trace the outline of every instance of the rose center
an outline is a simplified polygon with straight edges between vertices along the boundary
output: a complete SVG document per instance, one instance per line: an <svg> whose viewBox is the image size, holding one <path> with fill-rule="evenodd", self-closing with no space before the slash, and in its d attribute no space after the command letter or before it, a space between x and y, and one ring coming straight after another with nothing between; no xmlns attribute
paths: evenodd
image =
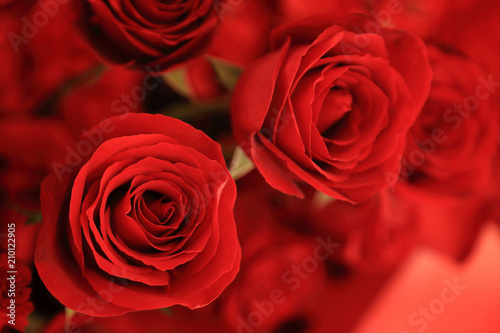
<svg viewBox="0 0 500 333"><path fill-rule="evenodd" d="M347 119L352 108L353 97L348 89L337 86L332 88L328 95L326 96L318 116L317 127L319 131L323 136L328 137L334 135L337 130Z"/></svg>
<svg viewBox="0 0 500 333"><path fill-rule="evenodd" d="M159 193L149 191L143 194L143 198L145 206L151 213L157 217L161 224L165 224L171 220L176 211L176 204L166 197Z"/></svg>

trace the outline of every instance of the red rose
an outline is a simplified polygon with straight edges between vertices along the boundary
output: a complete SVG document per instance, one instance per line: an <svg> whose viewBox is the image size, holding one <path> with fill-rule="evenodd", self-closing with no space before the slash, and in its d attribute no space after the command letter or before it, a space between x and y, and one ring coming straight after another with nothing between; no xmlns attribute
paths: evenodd
<svg viewBox="0 0 500 333"><path fill-rule="evenodd" d="M493 160L498 144L498 109L494 95L495 89L488 82L488 76L471 60L461 55L445 52L432 45L429 49L429 56L434 73L431 91L428 99L419 117L407 135L407 146L402 164L403 168L396 189L400 197L415 208L420 237L427 244L458 259L463 259L470 251L482 226L487 222L487 217L483 215L487 202L486 187L492 184L492 168Z"/></svg>
<svg viewBox="0 0 500 333"><path fill-rule="evenodd" d="M311 221L316 226L329 233L343 245L339 250L342 260L350 265L363 270L373 271L386 270L400 264L415 246L418 239L416 233L418 229L417 220L414 216L414 212L410 205L406 205L388 191L385 191L356 206L339 200L329 204L319 211Z"/></svg>
<svg viewBox="0 0 500 333"><path fill-rule="evenodd" d="M0 196L2 203L9 207L21 208L25 210L39 211L40 207L40 185L42 181L51 171L53 164L64 160L66 152L65 147L75 142L69 132L61 122L50 120L21 119L0 120L0 123L0 162Z"/></svg>
<svg viewBox="0 0 500 333"><path fill-rule="evenodd" d="M212 1L202 0L203 1L186 0L171 2L165 2L153 0L138 2L129 0L121 1L84 0L86 12L83 18L83 23L92 43L100 53L113 63L130 64L141 67L158 67L165 71L196 56L206 48L210 37L217 24L217 17L214 10Z"/></svg>
<svg viewBox="0 0 500 333"><path fill-rule="evenodd" d="M239 268L240 252L232 211L236 194L234 182L228 172L219 146L203 133L178 120L159 115L129 114L128 116L111 118L89 132L90 136L102 138L101 142L89 156L84 158L84 164L73 166L74 172L62 173L62 183L54 173L42 183L42 205L43 223L37 240L35 260L39 275L49 291L67 307L86 314L97 316L107 316L133 311L168 307L177 304L193 308L204 306L216 298L234 278ZM84 135L81 142L87 142L86 148L94 142Z"/></svg>
<svg viewBox="0 0 500 333"><path fill-rule="evenodd" d="M412 186L437 192L455 195L469 195L471 191L483 189L491 177L491 164L497 148L498 122L498 108L495 104L495 97L492 93L493 88L488 84L488 77L473 61L458 55L448 54L435 47L429 47L429 55L434 74L430 95L415 124L408 133L402 176Z"/></svg>
<svg viewBox="0 0 500 333"><path fill-rule="evenodd" d="M235 282L231 286L228 293L223 300L223 315L228 326L232 328L235 332L254 329L261 331L269 330L288 318L296 314L300 314L300 309L303 303L309 302L320 294L325 281L324 263L314 257L315 250L318 245L313 242L297 239L293 240L273 240L274 245L261 248L259 252L243 260L243 268Z"/></svg>
<svg viewBox="0 0 500 333"><path fill-rule="evenodd" d="M332 242L338 245L332 249L328 261L368 272L386 271L401 263L416 245L418 240L418 226L414 208L389 190L382 192L359 204L352 204L344 201L336 200L329 202L322 201L322 199L313 188L301 187L305 195L304 199L285 195L267 186L257 173L252 173L238 181L238 196L235 207L235 216L244 254L242 268L239 277L245 273L245 254L254 251L249 245L260 246L265 245L271 248L271 238L280 239L287 229L309 237L313 235ZM255 221L262 221L264 226L258 227L259 235L255 235ZM252 238L262 240L251 242Z"/></svg>
<svg viewBox="0 0 500 333"><path fill-rule="evenodd" d="M81 75L96 65L97 59L81 34L75 32L75 18L76 14L70 4L62 5L55 1L56 6L51 8L56 13L54 17L50 17L40 2L31 6L24 2L22 13L14 9L0 11L1 30L0 47L0 114L14 114L25 113L48 106L63 85L67 88ZM40 21L44 16L47 21Z"/></svg>
<svg viewBox="0 0 500 333"><path fill-rule="evenodd" d="M214 5L221 20L221 22L214 35L207 50L208 55L237 65L244 66L261 55L266 51L268 44L269 32L272 27L272 14L270 1L264 0L215 0Z"/></svg>
<svg viewBox="0 0 500 333"><path fill-rule="evenodd" d="M500 51L500 32L498 22L498 18L500 15L500 2L493 0L481 0L475 1L463 0L459 2L453 1L440 21L435 33L430 37L433 42L438 44L451 45L459 49L477 62L490 73L492 73L492 81L490 82L497 90L500 85L500 63L498 60L498 55Z"/></svg>
<svg viewBox="0 0 500 333"><path fill-rule="evenodd" d="M331 244L331 238L323 235L318 239L311 235L301 235L291 228L286 227L289 222L298 218L292 211L276 206L276 202L283 194L269 187L256 172L242 180L235 206L235 216L243 253L241 270L233 283L218 300L221 304L223 317L231 332L258 332L271 331L281 323L291 317L301 314L305 305L320 296L326 281L325 262L329 257L331 252L336 251L337 244ZM275 214L278 210L283 214Z"/></svg>
<svg viewBox="0 0 500 333"><path fill-rule="evenodd" d="M302 196L302 192L293 180L302 181L335 198L358 202L390 186L385 174L398 170L405 145L405 134L415 120L428 95L432 73L428 61L425 46L421 40L401 31L380 28L374 33L364 33L365 29L372 31L368 17L356 15L349 17L313 17L281 26L272 33L272 52L254 62L242 75L234 93L231 109L235 137L270 185L288 194Z"/></svg>

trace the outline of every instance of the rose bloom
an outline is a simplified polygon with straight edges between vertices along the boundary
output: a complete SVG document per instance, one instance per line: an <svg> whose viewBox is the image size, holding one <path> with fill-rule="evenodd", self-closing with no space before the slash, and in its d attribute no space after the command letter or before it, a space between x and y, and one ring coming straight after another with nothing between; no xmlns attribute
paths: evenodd
<svg viewBox="0 0 500 333"><path fill-rule="evenodd" d="M36 2L31 0L20 4L18 0L13 8L0 10L0 33L2 37L0 41L0 114L18 115L40 110L54 101L63 85L73 82L96 65L97 59L83 36L76 32L75 17L77 16L72 6L64 5L57 6L57 15L49 18L46 25L40 27L32 22L39 22L40 13L49 16Z"/></svg>
<svg viewBox="0 0 500 333"><path fill-rule="evenodd" d="M470 252L480 229L487 220L484 210L488 203L487 192L493 190L492 169L494 157L498 146L498 108L488 76L472 61L462 55L443 51L437 47L429 46L429 55L434 74L431 92L420 115L407 136L407 148L404 156L400 178L395 188L399 196L416 208L420 237L428 244L458 259L463 259Z"/></svg>
<svg viewBox="0 0 500 333"><path fill-rule="evenodd" d="M313 188L301 186L306 198L301 199L278 192L266 185L256 173L252 173L238 182L239 195L234 208L241 242L245 251L250 252L245 237L254 233L255 224L246 221L265 220L264 224L268 225L279 224L305 237L319 238L336 244L327 262L327 266L332 264L339 275L348 268L367 273L384 273L401 263L418 244L418 227L414 208L390 190L384 191L359 204L353 204L339 200L324 201ZM279 229L274 233L282 235L284 230ZM270 228L259 227L260 233ZM252 192L259 194L248 198ZM257 211L251 207L262 207Z"/></svg>
<svg viewBox="0 0 500 333"><path fill-rule="evenodd" d="M2 247L0 250L0 278L2 279L2 283L0 286L0 306L2 306L3 311L0 320L0 332L8 332L7 327L21 331L28 325L28 317L33 310L33 305L29 299L31 291L30 285L31 281L31 270L27 265L17 260L15 264L17 272L15 282L15 297L9 297L10 281L6 279L11 276L6 272L12 270L7 266L8 262L7 241L2 239ZM10 312L10 310L6 308L11 305L11 299L15 299L15 325L11 325L7 322L12 319L7 316Z"/></svg>
<svg viewBox="0 0 500 333"><path fill-rule="evenodd" d="M235 206L235 217L242 246L243 256L241 270L235 280L219 299L223 317L231 332L245 332L253 330L257 332L272 331L290 318L301 314L305 303L313 302L316 297L320 297L326 281L325 262L333 251L327 244L331 245L327 236L318 241L310 235L301 235L292 228L287 227L288 221L297 218L289 211L277 216L273 210L275 208L272 198L276 195L284 195L268 186L256 172L242 180Z"/></svg>
<svg viewBox="0 0 500 333"><path fill-rule="evenodd" d="M393 268L402 262L417 244L418 239L416 233L418 229L417 220L414 216L414 212L411 206L404 203L390 191L384 191L359 204L355 205L340 201L335 201L318 210L311 221L317 228L332 235L342 245L339 250L341 260L350 266L362 271L371 272L386 271Z"/></svg>
<svg viewBox="0 0 500 333"><path fill-rule="evenodd" d="M68 308L93 316L115 315L133 311L168 307L177 304L192 308L204 306L217 297L234 278L239 269L240 251L232 210L236 194L234 182L228 172L219 145L204 134L179 120L159 115L131 114L104 121L84 135L78 147L88 146L95 142L100 142L91 154L80 156L85 160L79 165L69 165L52 174L43 182L41 195L43 223L38 236L35 253L35 263L40 277L50 292Z"/></svg>
<svg viewBox="0 0 500 333"><path fill-rule="evenodd" d="M272 28L273 20L272 2L265 0L244 0L232 1L224 0L222 1L215 1L214 5L221 19L220 25L216 30L207 50L207 54L214 57L236 65L245 66L262 54L267 50L268 44L269 32Z"/></svg>
<svg viewBox="0 0 500 333"><path fill-rule="evenodd" d="M228 326L235 331L257 328L261 331L270 330L289 318L299 313L303 302L309 302L321 293L325 275L324 264L313 257L317 245L313 242L296 239L294 240L279 240L272 246L264 247L251 258L244 260L243 269L238 277L230 287L228 295L223 298L223 315Z"/></svg>
<svg viewBox="0 0 500 333"><path fill-rule="evenodd" d="M271 38L272 51L251 64L241 77L234 93L231 107L234 135L269 184L279 190L290 195L304 196L295 181L305 182L328 195L346 201L359 202L388 187L387 173L399 171L401 156L406 144L405 135L417 117L428 95L432 74L424 44L421 40L404 32L388 29L378 29L378 33L363 33L370 27L368 18L359 14L347 17L316 16L289 23L275 29Z"/></svg>
<svg viewBox="0 0 500 333"><path fill-rule="evenodd" d="M149 66L166 70L176 65L199 55L206 47L218 21L212 1L202 0L203 1L187 0L171 2L164 2L151 0L138 2L128 0L120 1L84 0L85 9L82 18L82 24L92 43L103 56L113 63L129 64L141 67Z"/></svg>
<svg viewBox="0 0 500 333"><path fill-rule="evenodd" d="M488 182L491 176L491 163L496 152L498 129L498 108L495 104L494 96L488 83L488 76L472 61L463 56L447 53L434 46L429 46L429 55L434 74L430 95L414 125L408 133L402 176L414 186L429 188L433 191L452 193L464 195L481 188ZM445 181L449 186L442 186Z"/></svg>
<svg viewBox="0 0 500 333"><path fill-rule="evenodd" d="M498 23L498 18L500 15L500 2L493 0L481 0L475 1L463 0L459 2L455 1L451 3L444 17L440 20L438 28L432 36L430 36L432 41L437 44L452 45L459 49L477 62L486 70L488 74L492 73L492 78L491 83L497 91L500 84L500 63L498 60L498 55L500 51L500 31Z"/></svg>

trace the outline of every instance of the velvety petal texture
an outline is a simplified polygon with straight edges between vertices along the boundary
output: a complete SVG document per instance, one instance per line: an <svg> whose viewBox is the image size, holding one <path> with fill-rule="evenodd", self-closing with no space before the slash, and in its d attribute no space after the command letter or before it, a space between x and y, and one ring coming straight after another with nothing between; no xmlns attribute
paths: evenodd
<svg viewBox="0 0 500 333"><path fill-rule="evenodd" d="M99 132L103 137L102 143L72 172L65 173L61 182L56 175L49 176L42 184L42 204L43 222L38 239L35 261L39 275L50 292L68 308L93 316L106 316L141 310L163 308L175 305L182 305L193 309L206 305L216 298L238 273L241 254L233 216L236 187L225 165L220 146L204 134L179 120L160 115L130 114L125 116L110 118L105 131Z"/></svg>
<svg viewBox="0 0 500 333"><path fill-rule="evenodd" d="M360 202L391 185L386 173L398 172L408 129L412 126L428 96L432 74L424 43L418 38L403 32L389 29L380 29L377 33L371 32L368 18L361 15L346 16L314 16L280 26L274 30L271 39L272 52L253 62L242 76L234 93L231 108L235 137L269 184L287 194L299 196L304 195L295 182L305 182L328 195L348 202Z"/></svg>
<svg viewBox="0 0 500 333"><path fill-rule="evenodd" d="M165 70L193 58L205 49L216 26L218 21L212 1L202 0L181 0L171 1L149 0L145 1L129 0L84 0L84 12L82 23L92 42L98 51L110 61L114 63L129 64L141 67L148 66Z"/></svg>

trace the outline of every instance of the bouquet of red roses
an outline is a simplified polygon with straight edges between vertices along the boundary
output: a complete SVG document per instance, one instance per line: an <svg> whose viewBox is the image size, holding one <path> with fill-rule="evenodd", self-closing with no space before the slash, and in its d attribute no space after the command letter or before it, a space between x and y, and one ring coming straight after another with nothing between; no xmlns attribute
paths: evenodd
<svg viewBox="0 0 500 333"><path fill-rule="evenodd" d="M494 311L500 306L499 154L500 98L500 34L498 30L500 4L493 0L356 0L350 1L328 0L142 0L1 0L0 99L0 202L1 332L151 332L320 333L500 332L500 324ZM473 305L483 303L485 312Z"/></svg>

